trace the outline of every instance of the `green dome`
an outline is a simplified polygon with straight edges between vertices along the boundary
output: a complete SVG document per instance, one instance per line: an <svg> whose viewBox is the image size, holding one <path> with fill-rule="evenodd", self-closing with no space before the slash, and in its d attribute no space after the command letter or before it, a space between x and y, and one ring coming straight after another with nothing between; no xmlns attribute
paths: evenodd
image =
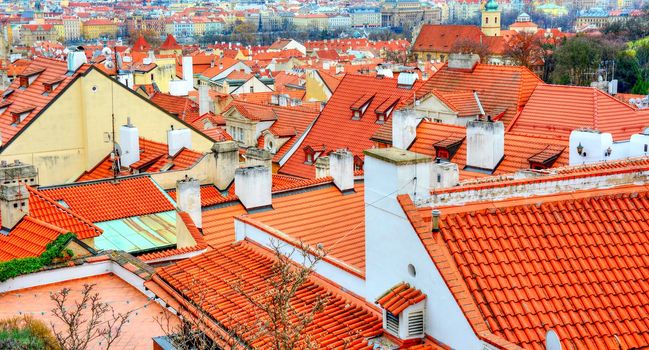
<svg viewBox="0 0 649 350"><path fill-rule="evenodd" d="M494 0L488 0L485 6L485 10L488 11L498 11L499 7L498 3Z"/></svg>

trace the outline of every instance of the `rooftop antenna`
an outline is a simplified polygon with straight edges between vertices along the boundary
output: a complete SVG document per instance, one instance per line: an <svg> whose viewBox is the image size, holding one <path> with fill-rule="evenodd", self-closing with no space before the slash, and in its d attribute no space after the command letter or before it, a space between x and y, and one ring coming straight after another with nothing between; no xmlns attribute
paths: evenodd
<svg viewBox="0 0 649 350"><path fill-rule="evenodd" d="M111 112L112 132L111 139L113 147L112 154L114 155L110 158L113 158L112 171L113 169L113 178L112 182L115 184L118 183L117 177L120 170L119 160L120 154L119 156L115 136L115 125L114 102L114 86L111 80Z"/></svg>

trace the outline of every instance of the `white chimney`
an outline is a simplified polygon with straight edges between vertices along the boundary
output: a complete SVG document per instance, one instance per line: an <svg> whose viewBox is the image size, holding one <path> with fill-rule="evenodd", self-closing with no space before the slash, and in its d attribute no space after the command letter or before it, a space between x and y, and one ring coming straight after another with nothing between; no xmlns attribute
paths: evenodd
<svg viewBox="0 0 649 350"><path fill-rule="evenodd" d="M120 160L121 166L127 167L140 160L139 132L137 128L132 125L129 117L127 120L127 124L120 127L120 145L122 153L120 156Z"/></svg>
<svg viewBox="0 0 649 350"><path fill-rule="evenodd" d="M354 155L349 151L344 149L331 152L329 155L330 168L329 170L335 184L341 192L352 191L354 188Z"/></svg>
<svg viewBox="0 0 649 350"><path fill-rule="evenodd" d="M416 129L421 119L416 114L413 110L398 110L393 113L392 122L392 146L397 148L404 149L408 149L416 137Z"/></svg>
<svg viewBox="0 0 649 350"><path fill-rule="evenodd" d="M167 141L168 147L168 152L169 156L173 156L177 154L182 148L186 148L191 149L191 131L186 128L174 130L172 126L172 130L168 130L168 137Z"/></svg>
<svg viewBox="0 0 649 350"><path fill-rule="evenodd" d="M602 133L596 130L581 129L583 130L576 130L571 132L569 139L569 165L587 164L589 163L600 162L609 158L612 153L613 141L612 135L609 133Z"/></svg>
<svg viewBox="0 0 649 350"><path fill-rule="evenodd" d="M365 203L374 203L379 206L382 201L390 198L394 199L398 194L410 194L413 198L424 198L429 196L429 190L432 158L429 156L391 147L389 148L377 148L364 151L365 155L364 164Z"/></svg>
<svg viewBox="0 0 649 350"><path fill-rule="evenodd" d="M645 129L642 134L636 134L632 135L630 139L629 154L630 157L634 157L645 156L649 155L649 130Z"/></svg>
<svg viewBox="0 0 649 350"><path fill-rule="evenodd" d="M202 221L201 198L200 184L198 180L186 176L185 178L177 181L176 184L176 200L178 207L180 210L188 213L192 219L196 227L202 228Z"/></svg>
<svg viewBox="0 0 649 350"><path fill-rule="evenodd" d="M467 136L467 154L466 167L478 170L493 172L502 160L504 156L504 124L500 121L478 120L468 121L466 128Z"/></svg>
<svg viewBox="0 0 649 350"><path fill-rule="evenodd" d="M202 84L200 85L199 86L199 115L201 116L209 112L210 111L210 107L209 86L206 84Z"/></svg>
<svg viewBox="0 0 649 350"><path fill-rule="evenodd" d="M213 178L214 185L220 190L226 190L230 185L234 179L235 175L235 171L239 166L239 149L236 141L224 141L215 143L212 147L212 151L215 158L215 166Z"/></svg>
<svg viewBox="0 0 649 350"><path fill-rule="evenodd" d="M85 53L83 49L80 47L76 49L69 52L67 56L67 65L68 73L76 72L82 65L87 63L87 58Z"/></svg>
<svg viewBox="0 0 649 350"><path fill-rule="evenodd" d="M188 83L187 84L187 90L189 90L193 88L193 58L190 56L186 56L182 58L182 64L183 80Z"/></svg>
<svg viewBox="0 0 649 350"><path fill-rule="evenodd" d="M459 181L459 170L457 164L450 162L444 162L438 158L433 162L431 164L431 181L430 185L431 189L445 188L452 187L456 186Z"/></svg>
<svg viewBox="0 0 649 350"><path fill-rule="evenodd" d="M148 51L148 58L151 63L155 63L156 61L156 59L155 54L153 50L149 50L151 51Z"/></svg>
<svg viewBox="0 0 649 350"><path fill-rule="evenodd" d="M247 210L269 207L272 203L272 177L271 170L264 166L257 165L249 167L237 168L235 172L235 193L238 197L240 201Z"/></svg>
<svg viewBox="0 0 649 350"><path fill-rule="evenodd" d="M245 166L249 167L252 166L260 165L268 167L270 169L272 169L272 156L267 150L256 148L251 147L246 150L245 157L246 159Z"/></svg>

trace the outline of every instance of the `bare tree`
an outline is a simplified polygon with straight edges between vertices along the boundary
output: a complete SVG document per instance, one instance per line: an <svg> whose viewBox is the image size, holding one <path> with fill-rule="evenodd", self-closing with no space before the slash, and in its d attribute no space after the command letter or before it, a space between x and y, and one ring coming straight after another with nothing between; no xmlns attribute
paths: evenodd
<svg viewBox="0 0 649 350"><path fill-rule="evenodd" d="M327 296L318 295L307 307L298 309L295 305L297 292L302 287L312 283L309 279L319 261L324 258L325 253L322 249L310 247L302 243L290 249L274 240L271 244L274 257L271 273L266 279L267 285L261 289L246 287L246 280L233 280L228 282L229 286L248 301L251 307L246 308L248 315L244 319L230 313L218 323L231 325L226 329L221 327L226 333L219 336L220 340L229 344L231 349L242 347L252 347L248 345L259 341L265 348L277 350L308 349L318 349L318 344L305 333L305 329L311 324L317 315L324 310L328 301ZM210 316L207 310L218 309L218 305L209 302L205 297L208 291L205 281L194 279L189 288L183 291L194 309L194 313L189 313L187 309L179 310L180 315L193 315L189 317L183 317L181 324L173 325L168 315L157 319L160 326L174 346L181 350L195 349L200 350L209 350L220 349L211 338L200 331L207 329L206 324Z"/></svg>
<svg viewBox="0 0 649 350"><path fill-rule="evenodd" d="M132 312L118 313L109 304L102 302L99 294L93 292L95 284L85 284L81 293L81 300L72 301L70 297L71 289L65 288L49 296L56 306L51 311L55 317L63 323L61 329L57 328L52 321L51 325L54 335L63 350L86 350L93 346L95 341L103 341L102 348L108 350L122 333L122 329L128 321Z"/></svg>
<svg viewBox="0 0 649 350"><path fill-rule="evenodd" d="M542 39L533 33L523 31L513 35L507 44L504 55L508 58L512 60L515 64L529 68L536 65L541 66L543 65L545 56Z"/></svg>
<svg viewBox="0 0 649 350"><path fill-rule="evenodd" d="M481 62L483 63L487 62L491 54L488 46L481 41L480 42L465 38L456 41L452 47L451 50L452 53L470 54L477 54L480 58Z"/></svg>

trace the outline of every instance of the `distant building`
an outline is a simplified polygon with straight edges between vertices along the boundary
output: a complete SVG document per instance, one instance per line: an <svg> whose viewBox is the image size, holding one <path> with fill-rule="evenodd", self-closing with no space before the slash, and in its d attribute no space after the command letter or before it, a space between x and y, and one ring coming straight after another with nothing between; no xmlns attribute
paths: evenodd
<svg viewBox="0 0 649 350"><path fill-rule="evenodd" d="M66 41L73 40L77 40L81 39L82 35L82 25L81 21L78 17L74 16L63 16L62 20L63 24L64 32L64 38Z"/></svg>
<svg viewBox="0 0 649 350"><path fill-rule="evenodd" d="M488 0L481 12L482 13L481 28L483 33L488 36L500 36L501 22L501 11L498 4L495 0Z"/></svg>
<svg viewBox="0 0 649 350"><path fill-rule="evenodd" d="M21 42L25 45L31 46L38 41L56 41L58 38L58 34L53 24L26 24L21 26L20 34Z"/></svg>
<svg viewBox="0 0 649 350"><path fill-rule="evenodd" d="M93 19L83 22L83 35L85 39L112 38L116 38L118 29L116 23L110 20L106 19Z"/></svg>
<svg viewBox="0 0 649 350"><path fill-rule="evenodd" d="M442 17L442 10L438 7L425 7L417 0L387 0L381 9L382 27L401 28L410 28L422 24L437 24L441 23Z"/></svg>
<svg viewBox="0 0 649 350"><path fill-rule="evenodd" d="M352 27L360 28L367 27L380 27L382 23L381 16L381 12L380 8L376 7L354 7L349 9L351 20Z"/></svg>

